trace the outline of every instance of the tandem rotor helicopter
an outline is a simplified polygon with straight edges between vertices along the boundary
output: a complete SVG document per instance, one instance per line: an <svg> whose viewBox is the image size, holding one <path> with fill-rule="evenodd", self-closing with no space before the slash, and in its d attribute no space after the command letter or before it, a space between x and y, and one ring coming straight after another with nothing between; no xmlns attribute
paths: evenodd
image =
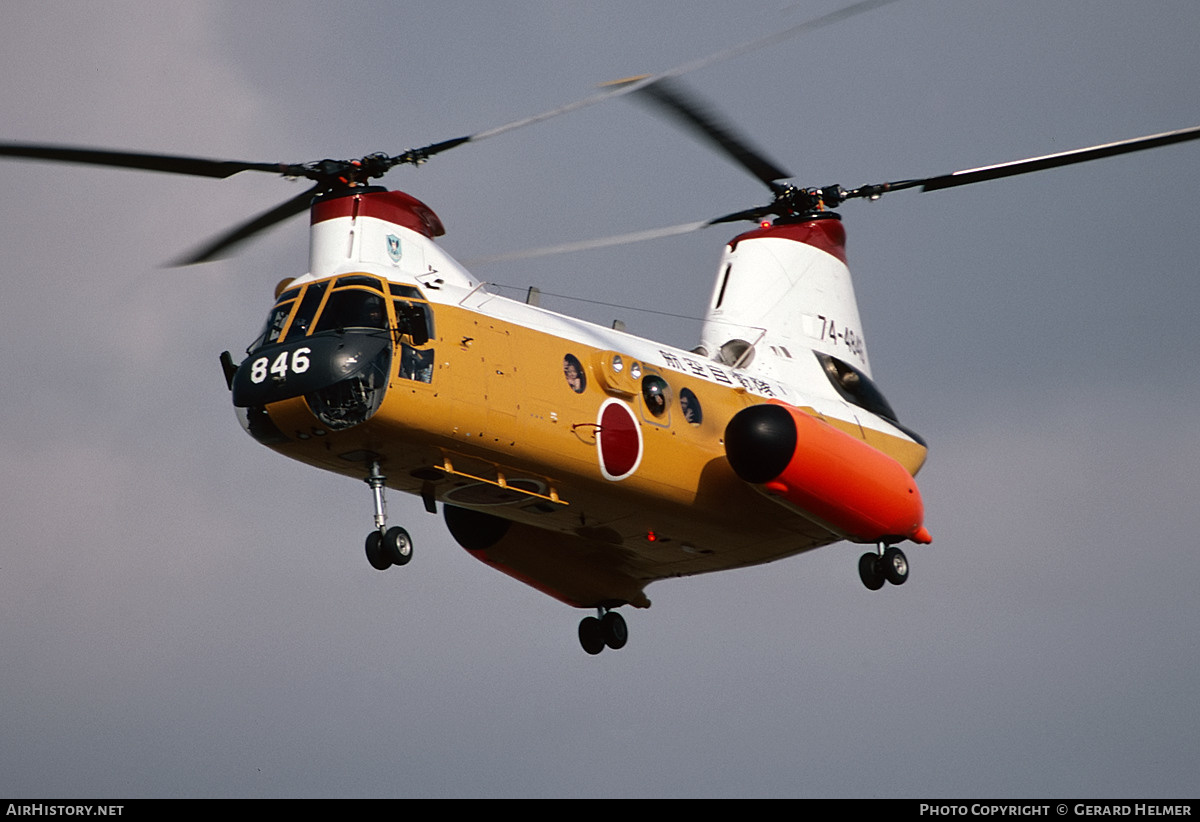
<svg viewBox="0 0 1200 822"><path fill-rule="evenodd" d="M589 655L625 646L629 631L618 607L649 607L645 587L656 580L762 564L843 540L872 547L858 558L859 578L869 590L906 582L910 568L901 543L931 543L915 478L926 458L926 442L899 420L873 379L846 258L841 204L910 188L936 191L1200 138L1200 126L949 174L860 186L799 187L781 182L792 177L704 108L672 78L677 72L623 81L601 95L637 94L724 152L770 190L771 202L692 225L753 222L724 246L698 345L683 350L496 295L435 243L446 231L432 208L406 194L371 183L399 165L418 165L447 150L571 110L573 105L501 127L396 154L292 164L242 162L64 146L0 143L0 156L223 178L248 170L310 180L307 190L222 235L177 262L186 265L216 259L275 223L310 212L309 272L281 283L263 328L239 358L224 351L220 360L240 423L255 440L284 455L322 469L365 480L372 493L374 525L365 538L366 558L380 572L410 562L414 545L405 528L388 525L384 488L415 494L432 514L440 509L455 541L481 561L572 606L597 611L579 622L579 641ZM822 25L879 4L868 1L820 19Z"/></svg>

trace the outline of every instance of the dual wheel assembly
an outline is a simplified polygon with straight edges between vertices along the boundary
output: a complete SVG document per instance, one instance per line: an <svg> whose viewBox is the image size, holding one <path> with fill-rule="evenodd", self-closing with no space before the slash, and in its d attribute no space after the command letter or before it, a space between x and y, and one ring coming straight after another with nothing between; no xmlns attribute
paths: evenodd
<svg viewBox="0 0 1200 822"><path fill-rule="evenodd" d="M382 474L378 460L370 463L370 472L365 480L373 492L375 529L367 535L365 543L366 556L371 566L383 572L393 566L404 566L412 559L413 543L408 531L400 527L386 528L387 517L384 496L386 477Z"/></svg>
<svg viewBox="0 0 1200 822"><path fill-rule="evenodd" d="M393 566L404 566L412 559L413 544L410 536L406 530L400 527L393 527L385 531L376 530L369 533L366 539L365 548L368 561L377 570L384 571Z"/></svg>
<svg viewBox="0 0 1200 822"><path fill-rule="evenodd" d="M625 646L628 639L628 629L625 621L619 613L599 608L599 615L595 617L586 617L580 622L578 631L580 643L585 651L591 655L599 654L606 647L617 650Z"/></svg>
<svg viewBox="0 0 1200 822"><path fill-rule="evenodd" d="M901 585L908 579L909 567L906 556L898 547L887 547L882 553L866 553L861 556L859 562L859 573L864 586L871 590L880 590L886 581L896 585Z"/></svg>

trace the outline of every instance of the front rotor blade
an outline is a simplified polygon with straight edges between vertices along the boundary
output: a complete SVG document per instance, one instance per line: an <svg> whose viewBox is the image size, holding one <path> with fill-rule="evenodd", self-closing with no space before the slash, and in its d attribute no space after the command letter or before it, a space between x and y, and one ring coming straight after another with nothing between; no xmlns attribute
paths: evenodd
<svg viewBox="0 0 1200 822"><path fill-rule="evenodd" d="M774 213L774 205L768 205L745 210L729 214L707 221L705 225L714 225L729 222L737 222L751 220L757 221L773 213Z"/></svg>
<svg viewBox="0 0 1200 822"><path fill-rule="evenodd" d="M1048 169L1183 142L1200 138L1200 126L1188 128L1111 143L958 172L922 180L922 191L932 191Z"/></svg>
<svg viewBox="0 0 1200 822"><path fill-rule="evenodd" d="M758 39L746 42L657 74L646 75L628 83L610 84L601 92L554 109L477 133L464 140L475 142L492 137L622 95L632 93L664 77L676 77L763 48L768 47L800 35L844 20L896 1L892 0L860 0L845 7L789 27L783 30Z"/></svg>
<svg viewBox="0 0 1200 822"><path fill-rule="evenodd" d="M693 94L685 90L677 81L662 78L639 89L642 99L652 100L664 111L675 118L695 134L710 142L774 191L773 181L793 176L768 159L764 153L752 147Z"/></svg>
<svg viewBox="0 0 1200 822"><path fill-rule="evenodd" d="M221 235L185 257L172 261L169 266L182 266L211 261L225 255L236 246L262 231L309 208L313 198L323 187L318 185Z"/></svg>
<svg viewBox="0 0 1200 822"><path fill-rule="evenodd" d="M295 170L285 164L252 163L160 154L140 153L81 147L52 145L0 143L0 156L58 162L144 170L216 178L226 178L242 171L252 170L286 174Z"/></svg>

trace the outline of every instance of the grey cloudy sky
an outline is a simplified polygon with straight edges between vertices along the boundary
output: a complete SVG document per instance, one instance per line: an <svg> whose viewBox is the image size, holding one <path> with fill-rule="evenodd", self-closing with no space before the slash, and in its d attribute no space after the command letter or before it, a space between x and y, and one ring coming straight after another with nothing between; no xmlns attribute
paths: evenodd
<svg viewBox="0 0 1200 822"><path fill-rule="evenodd" d="M933 194L904 192L842 208L873 372L903 420L932 443L921 483L934 545L910 550L911 582L872 594L857 581L857 548L842 544L764 567L651 585L652 610L631 613L629 647L588 658L573 635L580 614L474 561L415 500L390 495L390 512L417 540L414 564L380 575L361 554L371 512L367 486L283 460L239 430L216 356L241 350L259 329L276 281L305 270L305 222L288 222L231 260L180 271L159 266L222 228L296 194L296 184L260 175L219 181L13 162L0 166L0 247L4 250L0 558L0 794L32 796L1196 796L1200 791L1198 473L1198 144ZM839 7L839 2L195 3L17 3L0 11L0 138L287 162L403 149L475 132L589 95L598 82L672 67ZM1199 4L1188 0L965 3L952 0L903 0L829 29L695 72L687 79L805 185L856 185L945 172L1200 124ZM700 220L763 203L762 185L639 106L618 99L395 171L386 181L430 203L449 228L442 244L459 258ZM494 266L476 272L496 283L697 318L702 312L728 226L647 244ZM548 297L553 307L690 348L699 322Z"/></svg>

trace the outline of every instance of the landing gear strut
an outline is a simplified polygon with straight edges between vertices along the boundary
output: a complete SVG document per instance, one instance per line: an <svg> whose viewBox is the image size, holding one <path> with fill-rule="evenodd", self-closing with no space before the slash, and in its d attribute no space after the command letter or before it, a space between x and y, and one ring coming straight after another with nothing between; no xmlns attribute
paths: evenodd
<svg viewBox="0 0 1200 822"><path fill-rule="evenodd" d="M884 548L881 544L879 553L865 553L860 558L858 566L860 578L865 586L871 590L880 590L886 581L898 586L908 580L909 566L905 554L895 546Z"/></svg>
<svg viewBox="0 0 1200 822"><path fill-rule="evenodd" d="M399 566L407 564L412 559L413 543L407 531L400 527L386 528L386 502L384 496L384 486L386 478L380 471L378 461L372 461L371 472L364 480L371 488L373 493L375 530L367 535L365 543L366 556L371 566L380 571L386 570L394 565Z"/></svg>
<svg viewBox="0 0 1200 822"><path fill-rule="evenodd" d="M593 655L599 654L606 646L616 651L626 645L628 638L628 629L625 621L620 614L599 606L596 617L586 617L580 622L578 632L581 645L588 654Z"/></svg>

